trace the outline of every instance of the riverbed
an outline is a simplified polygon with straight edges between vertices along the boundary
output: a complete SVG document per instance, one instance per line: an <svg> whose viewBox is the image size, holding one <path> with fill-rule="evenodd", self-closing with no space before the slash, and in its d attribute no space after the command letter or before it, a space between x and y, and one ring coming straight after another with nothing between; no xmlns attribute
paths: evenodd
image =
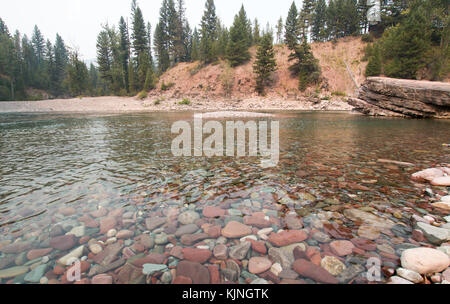
<svg viewBox="0 0 450 304"><path fill-rule="evenodd" d="M318 283L323 279L301 276L292 264L298 257L297 247L317 266L327 269L339 283L367 283L367 260L374 256L385 269L394 269L399 266L401 253L409 247L432 246L428 240L417 241L413 236L412 215L424 216L430 214L442 221L447 214L433 208L425 188L442 196L448 194L448 188L415 183L409 177L416 171L450 162L450 122L434 120L409 120L390 118L374 118L344 113L291 111L273 113L275 117L251 119L280 122L280 158L277 166L269 168L261 166L261 157L174 157L171 152L171 124L181 120L193 122L193 112L168 113L88 114L0 114L0 283L68 283L67 274L74 260L81 259L82 283L218 283L231 281L245 284L259 280L275 283ZM381 163L380 159L400 161L409 164ZM385 283L388 278L382 273L379 283Z"/></svg>

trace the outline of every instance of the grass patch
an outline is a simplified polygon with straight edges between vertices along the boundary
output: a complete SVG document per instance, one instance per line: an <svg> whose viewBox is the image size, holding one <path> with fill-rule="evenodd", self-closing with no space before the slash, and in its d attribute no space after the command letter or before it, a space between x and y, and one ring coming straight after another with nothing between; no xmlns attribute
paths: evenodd
<svg viewBox="0 0 450 304"><path fill-rule="evenodd" d="M179 102L179 105L190 105L191 103L191 101L189 99L185 98L183 100Z"/></svg>
<svg viewBox="0 0 450 304"><path fill-rule="evenodd" d="M344 92L338 91L334 91L333 93L332 91L332 96L336 96L345 97L348 95Z"/></svg>

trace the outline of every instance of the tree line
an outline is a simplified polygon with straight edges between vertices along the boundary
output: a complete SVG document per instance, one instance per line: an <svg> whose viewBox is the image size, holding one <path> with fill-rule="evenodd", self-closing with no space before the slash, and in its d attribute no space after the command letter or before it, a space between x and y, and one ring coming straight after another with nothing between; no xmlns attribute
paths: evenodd
<svg viewBox="0 0 450 304"><path fill-rule="evenodd" d="M11 36L5 23L0 18L0 100L11 100L40 98L27 90L33 88L49 93L51 97L67 97L83 95L114 95L131 96L154 89L160 75L178 63L198 61L203 65L225 60L231 68L243 64L250 59L249 47L257 45L257 54L254 69L258 92L263 93L265 86L269 85L272 72L276 70L273 43L286 44L292 53L289 58L292 63L290 70L294 76L299 77L299 89L303 90L310 84L320 80L320 68L310 49L309 42L333 41L346 36L361 35L366 42L372 42L367 49L366 57L368 61L367 76L384 74L392 77L417 78L419 69L428 68L431 79L441 79L448 71L448 44L449 36L448 0L381 0L381 23L369 24L367 17L367 0L304 0L300 8L293 2L284 21L281 16L274 28L269 24L262 26L257 19L251 20L242 6L230 27L225 26L217 15L214 0L206 0L200 24L192 29L185 15L185 0L163 0L159 13L159 18L154 27L146 21L136 0L132 0L130 17L121 17L117 25L104 24L97 38L97 64L88 66L79 59L78 51L68 47L58 34L54 43L44 37L36 25L30 39L17 31Z"/></svg>

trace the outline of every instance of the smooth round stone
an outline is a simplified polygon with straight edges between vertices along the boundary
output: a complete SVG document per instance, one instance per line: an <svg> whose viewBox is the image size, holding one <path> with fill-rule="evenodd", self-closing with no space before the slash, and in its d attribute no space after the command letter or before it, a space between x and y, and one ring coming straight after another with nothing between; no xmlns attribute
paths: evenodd
<svg viewBox="0 0 450 304"><path fill-rule="evenodd" d="M112 237L116 236L117 232L117 230L115 229L112 229L108 230L108 231L106 235L108 238L112 238Z"/></svg>
<svg viewBox="0 0 450 304"><path fill-rule="evenodd" d="M354 247L355 247L352 242L345 240L337 240L339 241L334 241L330 243L331 251L332 249L333 253L339 256L344 256L348 255L352 253Z"/></svg>
<svg viewBox="0 0 450 304"><path fill-rule="evenodd" d="M172 279L172 273L171 275L170 271L165 271L167 272L164 272L160 279L162 283L167 284L171 283Z"/></svg>
<svg viewBox="0 0 450 304"><path fill-rule="evenodd" d="M262 257L254 257L249 260L248 267L250 273L257 274L264 272L270 269L272 265L272 263L268 258Z"/></svg>
<svg viewBox="0 0 450 304"><path fill-rule="evenodd" d="M16 277L24 274L28 272L29 268L30 267L24 266L18 266L10 268L1 270L0 271L0 279L3 279Z"/></svg>
<svg viewBox="0 0 450 304"><path fill-rule="evenodd" d="M107 239L105 243L107 245L113 244L113 243L117 242L117 238L116 237L112 237L108 239Z"/></svg>
<svg viewBox="0 0 450 304"><path fill-rule="evenodd" d="M93 254L97 254L101 252L103 249L101 245L95 243L90 245L89 244L89 249Z"/></svg>
<svg viewBox="0 0 450 304"><path fill-rule="evenodd" d="M401 263L402 267L416 272L420 274L433 274L445 270L450 264L450 257L446 254L438 250L430 248L414 248L412 249L408 249L403 252L401 258Z"/></svg>
<svg viewBox="0 0 450 304"><path fill-rule="evenodd" d="M224 237L229 238L240 238L244 236L251 235L252 231L251 227L248 226L236 221L231 221L223 228L221 232Z"/></svg>
<svg viewBox="0 0 450 304"><path fill-rule="evenodd" d="M371 240L376 240L380 235L380 230L376 227L365 225L361 225L358 230L357 232L358 236Z"/></svg>
<svg viewBox="0 0 450 304"><path fill-rule="evenodd" d="M155 238L155 243L158 245L164 245L168 243L168 238L167 234L163 233L156 235Z"/></svg>
<svg viewBox="0 0 450 304"><path fill-rule="evenodd" d="M398 276L392 276L387 283L388 284L415 284L413 283L412 282Z"/></svg>
<svg viewBox="0 0 450 304"><path fill-rule="evenodd" d="M181 224L185 225L192 224L200 218L200 216L197 212L193 211L187 211L182 213L178 216L178 220Z"/></svg>
<svg viewBox="0 0 450 304"><path fill-rule="evenodd" d="M49 281L47 277L46 278L45 276L41 278L39 282L41 284L48 284Z"/></svg>
<svg viewBox="0 0 450 304"><path fill-rule="evenodd" d="M84 249L84 245L81 246L75 249L68 254L64 256L58 260L59 263L64 265L69 266L72 264L74 259L79 259L82 255Z"/></svg>
<svg viewBox="0 0 450 304"><path fill-rule="evenodd" d="M321 267L328 271L330 273L334 276L336 276L342 273L346 268L346 267L340 260L333 256L325 256L321 261Z"/></svg>
<svg viewBox="0 0 450 304"><path fill-rule="evenodd" d="M398 276L399 276L405 279L414 283L419 283L423 282L424 279L423 278L420 274L414 271L407 269L402 268L398 268L396 271Z"/></svg>
<svg viewBox="0 0 450 304"><path fill-rule="evenodd" d="M85 235L85 226L77 226L79 227L75 227L71 229L68 233L65 234L67 235L72 234L76 236L77 237L81 237Z"/></svg>
<svg viewBox="0 0 450 304"><path fill-rule="evenodd" d="M166 271L167 270L167 266L163 264L144 264L143 267L143 274L146 275L153 275L154 273Z"/></svg>

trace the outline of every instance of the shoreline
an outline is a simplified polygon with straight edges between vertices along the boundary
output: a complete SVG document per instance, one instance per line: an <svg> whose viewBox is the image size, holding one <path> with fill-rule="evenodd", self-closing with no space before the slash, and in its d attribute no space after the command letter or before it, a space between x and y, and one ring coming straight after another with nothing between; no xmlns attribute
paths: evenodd
<svg viewBox="0 0 450 304"><path fill-rule="evenodd" d="M0 102L0 114L15 113L127 113L150 112L181 112L194 111L205 112L228 111L282 111L286 110L301 111L327 111L352 112L354 107L338 98L329 100L323 100L317 103L306 100L290 100L278 99L252 98L241 100L221 100L217 99L205 100L192 100L190 105L180 105L180 100L170 99L162 101L157 105L155 105L155 100L150 99L140 100L134 97L121 97L110 96L106 97L91 97L67 99L61 99L34 101L12 101Z"/></svg>

